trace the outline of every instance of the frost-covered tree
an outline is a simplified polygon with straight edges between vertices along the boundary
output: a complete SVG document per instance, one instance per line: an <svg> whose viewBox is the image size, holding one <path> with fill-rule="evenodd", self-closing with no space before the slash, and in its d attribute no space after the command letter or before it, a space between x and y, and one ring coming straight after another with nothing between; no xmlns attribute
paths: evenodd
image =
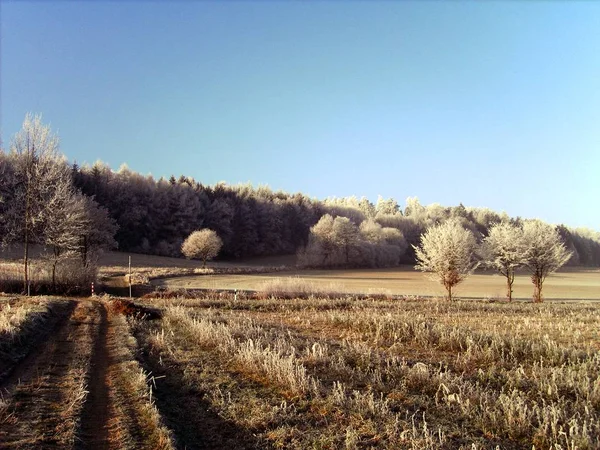
<svg viewBox="0 0 600 450"><path fill-rule="evenodd" d="M392 266L398 265L406 250L407 245L403 235L398 229L389 227L383 227L372 219L368 219L361 223L359 229L362 240L365 242L360 248L361 258L363 265L379 267Z"/></svg>
<svg viewBox="0 0 600 450"><path fill-rule="evenodd" d="M404 213L405 216L419 216L425 213L425 207L421 205L419 199L416 197L407 197L406 202Z"/></svg>
<svg viewBox="0 0 600 450"><path fill-rule="evenodd" d="M66 185L61 187L60 195L56 196L53 202L53 207L50 208L45 219L40 241L50 252L47 256L50 261L51 267L52 290L56 290L56 271L60 261L76 254L80 243L80 237L83 233L85 229L87 220L83 196L74 192L71 186Z"/></svg>
<svg viewBox="0 0 600 450"><path fill-rule="evenodd" d="M472 232L462 227L458 220L449 220L443 223L429 228L423 235L419 246L414 246L417 262L415 268L432 274L432 279L439 281L446 288L448 300L452 300L452 289L466 278L478 265L476 257L477 244Z"/></svg>
<svg viewBox="0 0 600 450"><path fill-rule="evenodd" d="M373 219L363 220L358 228L350 219L343 217L336 217L326 214L311 228L308 245L299 252L299 264L310 266L342 266L381 267L398 265L406 249L406 242L401 232L394 228L383 227Z"/></svg>
<svg viewBox="0 0 600 450"><path fill-rule="evenodd" d="M3 243L3 238L7 232L6 215L11 205L14 194L14 175L13 166L9 156L0 149L0 243Z"/></svg>
<svg viewBox="0 0 600 450"><path fill-rule="evenodd" d="M365 197L361 197L360 201L359 199L358 207L363 214L366 218L371 218L375 216L376 214L376 209L374 205Z"/></svg>
<svg viewBox="0 0 600 450"><path fill-rule="evenodd" d="M207 260L210 260L217 256L223 244L222 240L215 231L208 229L193 231L183 243L181 249L182 252L188 259L199 258L203 261L203 265L205 268Z"/></svg>
<svg viewBox="0 0 600 450"><path fill-rule="evenodd" d="M350 251L357 245L359 238L358 228L351 220L346 217L336 217L333 224L333 238L338 248L342 250L345 256L345 263L350 264Z"/></svg>
<svg viewBox="0 0 600 450"><path fill-rule="evenodd" d="M385 199L379 194L375 209L376 209L376 213L390 215L401 214L400 208L396 200L392 198Z"/></svg>
<svg viewBox="0 0 600 450"><path fill-rule="evenodd" d="M383 227L378 223L371 219L369 219L362 222L359 227L359 230L363 238L370 242L375 243L379 243L384 240Z"/></svg>
<svg viewBox="0 0 600 450"><path fill-rule="evenodd" d="M515 274L515 269L523 265L525 261L525 249L523 237L523 230L518 226L509 222L503 222L494 224L490 227L488 236L484 240L482 250L486 265L496 270L506 278L507 286L507 299L512 302L512 290Z"/></svg>
<svg viewBox="0 0 600 450"><path fill-rule="evenodd" d="M533 302L543 302L542 291L543 283L548 275L554 272L565 264L571 258L571 253L565 247L556 228L539 220L531 220L523 222L523 240L525 248L525 260L524 265L531 274L532 282L534 286Z"/></svg>
<svg viewBox="0 0 600 450"><path fill-rule="evenodd" d="M83 224L78 227L79 235L79 241L77 251L85 268L95 263L102 251L117 248L117 243L114 237L118 229L115 220L110 217L108 212L105 208L101 206L92 198L78 193L76 197L78 208L84 209L84 217Z"/></svg>
<svg viewBox="0 0 600 450"><path fill-rule="evenodd" d="M325 264L332 261L335 253L338 249L333 230L334 223L334 219L330 214L325 214L314 226L310 228L310 234L307 252L314 254L312 255L320 254L322 258L320 264Z"/></svg>
<svg viewBox="0 0 600 450"><path fill-rule="evenodd" d="M10 203L3 211L2 221L5 227L4 244L22 243L24 250L23 260L24 264L24 290L27 289L29 275L28 270L30 244L40 242L46 219L71 184L71 174L64 157L58 152L59 144L58 137L51 132L50 128L42 123L41 116L28 114L25 118L21 130L14 135L10 146L9 161L12 167L11 193L12 197Z"/></svg>

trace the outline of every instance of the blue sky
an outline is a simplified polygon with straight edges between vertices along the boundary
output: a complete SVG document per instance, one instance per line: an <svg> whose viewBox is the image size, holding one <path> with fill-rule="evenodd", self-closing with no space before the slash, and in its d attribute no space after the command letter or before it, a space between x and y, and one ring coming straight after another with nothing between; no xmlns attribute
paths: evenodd
<svg viewBox="0 0 600 450"><path fill-rule="evenodd" d="M402 204L407 196L418 196L423 204L485 206L514 215L600 229L600 2L365 2L81 2L1 2L0 86L1 134L4 149L28 112L40 113L61 137L61 148L70 160L92 163L100 158L116 170L123 162L136 171L157 177L186 174L206 184L248 182L321 198L339 196L393 197Z"/></svg>

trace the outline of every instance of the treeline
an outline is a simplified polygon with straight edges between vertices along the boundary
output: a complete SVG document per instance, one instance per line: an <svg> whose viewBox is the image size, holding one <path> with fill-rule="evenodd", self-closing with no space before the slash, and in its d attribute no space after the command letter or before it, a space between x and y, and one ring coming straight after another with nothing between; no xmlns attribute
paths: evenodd
<svg viewBox="0 0 600 450"><path fill-rule="evenodd" d="M76 187L108 209L120 227L115 236L120 250L169 256L181 256L181 245L191 232L203 228L215 230L223 242L221 256L227 258L241 258L259 256L291 254L307 242L309 230L326 211L321 203L304 195L275 192L266 187L254 188L250 185L228 186L224 184L206 186L189 177L184 177L156 180L150 176L143 176L130 170L124 166L115 172L101 162L89 167L72 166L73 178Z"/></svg>
<svg viewBox="0 0 600 450"><path fill-rule="evenodd" d="M347 247L327 255L322 259L323 265L337 266L346 265L376 266L415 262L413 245L418 245L422 234L431 226L457 217L464 227L472 231L479 242L487 235L491 224L504 221L520 224L523 220L484 208L471 208L463 206L445 207L438 204L421 205L417 198L408 198L403 210L395 199L380 199L374 203L365 198L331 198L320 201L300 193L292 194L272 190L265 186L254 187L248 184L232 186L221 183L214 186L206 186L190 177L158 179L131 171L125 165L115 172L105 164L99 162L90 167L72 166L75 186L109 210L119 227L116 237L120 250L171 256L181 256L181 244L192 231L202 228L214 229L224 242L220 257L237 258L291 254L299 250L305 262L315 266L322 257L313 253L309 258L306 253L317 240L310 231L324 215L348 218L356 228L351 231L358 237L349 241L358 243L358 247ZM600 233L586 229L575 229L560 225L558 229L566 246L573 254L569 264L578 265L600 266ZM387 237L379 237L377 225L384 229ZM390 233L390 229L399 230L400 236Z"/></svg>
<svg viewBox="0 0 600 450"><path fill-rule="evenodd" d="M58 140L38 117L28 116L7 152L0 151L0 230L2 241L40 243L54 248L54 253L61 255L81 253L84 262L90 245L100 249L112 246L112 233L120 250L168 256L181 256L181 244L195 230L206 228L214 230L222 240L221 258L241 258L299 253L303 262L308 265L347 266L384 266L415 262L414 246L418 245L424 232L434 225L456 218L480 243L494 223L507 222L519 224L523 221L486 208L444 207L438 204L421 205L417 198L408 198L403 209L394 199L379 198L374 204L365 198L331 198L321 201L299 193L289 194L262 186L254 187L248 184L232 186L222 183L208 187L190 177L158 179L131 171L125 165L117 171L100 162L87 166L70 165L68 183L42 179L41 166L50 174L62 174L66 163L57 150ZM560 225L557 229L572 257L569 264L576 265L600 266L600 233L586 229L575 229ZM53 233L60 237L51 243L51 223L64 228ZM79 215L76 225L66 226L60 213L70 220ZM75 215L67 207L81 206ZM57 198L65 207L52 206Z"/></svg>

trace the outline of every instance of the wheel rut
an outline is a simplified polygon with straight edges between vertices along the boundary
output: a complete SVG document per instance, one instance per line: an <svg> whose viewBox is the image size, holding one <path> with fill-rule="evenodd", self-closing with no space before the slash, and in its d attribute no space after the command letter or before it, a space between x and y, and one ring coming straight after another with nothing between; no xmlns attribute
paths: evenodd
<svg viewBox="0 0 600 450"><path fill-rule="evenodd" d="M99 326L93 350L88 388L88 395L81 414L81 423L78 443L76 448L101 450L110 449L109 434L109 422L111 415L109 380L108 380L111 357L108 346L108 337L109 323L105 306L97 301L96 305L99 315Z"/></svg>
<svg viewBox="0 0 600 450"><path fill-rule="evenodd" d="M0 380L0 449L112 449L133 448L172 449L169 431L161 425L160 415L146 396L146 386L144 376L134 356L136 342L131 335L125 317L114 312L112 306L101 300L79 299L68 302L44 332L45 340L13 366L7 363L8 368Z"/></svg>
<svg viewBox="0 0 600 450"><path fill-rule="evenodd" d="M5 381L4 392L0 414L0 448L41 448L48 449L72 447L76 440L81 406L86 395L85 386L91 351L100 320L100 315L92 301L78 301L69 317L51 336L43 347L26 358L20 364Z"/></svg>
<svg viewBox="0 0 600 450"><path fill-rule="evenodd" d="M71 299L53 310L53 317L45 330L39 333L29 342L24 343L23 347L29 347L30 351L16 364L11 364L7 361L0 362L0 393L5 394L17 385L21 379L26 379L31 376L31 370L37 365L34 363L54 345L55 336L68 324L70 318L74 311L77 303Z"/></svg>

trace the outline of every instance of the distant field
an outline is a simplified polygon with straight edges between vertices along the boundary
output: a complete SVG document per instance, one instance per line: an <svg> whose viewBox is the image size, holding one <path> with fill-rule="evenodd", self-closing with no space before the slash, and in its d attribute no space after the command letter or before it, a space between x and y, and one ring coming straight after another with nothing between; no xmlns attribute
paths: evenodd
<svg viewBox="0 0 600 450"><path fill-rule="evenodd" d="M325 290L332 286L344 293L382 293L396 295L408 295L441 296L445 293L439 284L429 280L423 273L415 271L411 266L403 266L399 268L379 269L336 270L299 270L258 274L189 275L172 278L154 280L152 284L173 288L184 288L257 290L269 279L284 277L297 277L321 287ZM600 269L566 268L555 274L549 276L544 285L544 295L546 299L589 299L600 300ZM122 252L106 252L99 261L101 274L108 275L124 274L127 270L129 256L131 256L132 270L167 269L179 270L183 272L203 267L201 261ZM488 272L481 272L473 275L455 290L457 296L467 298L503 298L505 294L505 280L502 276ZM295 264L295 256L255 258L238 261L209 262L208 266L214 268L246 268L277 267ZM533 289L529 276L524 273L516 276L514 287L514 298L527 299L531 298ZM0 252L0 260L17 262L22 256L21 249ZM32 253L34 258L39 255L39 249L35 248Z"/></svg>
<svg viewBox="0 0 600 450"><path fill-rule="evenodd" d="M99 260L100 267L109 267L120 268L123 270L128 267L129 257L130 255L133 270L137 267L170 268L198 268L202 267L202 262L198 260L188 260L184 258L178 258L134 253L128 252L110 251L102 254ZM276 267L284 265L294 265L296 260L294 255L281 256L249 258L242 261L210 261L207 265L210 267ZM23 259L23 250L19 244L8 249L0 249L0 261L6 261L17 262ZM31 258L35 259L40 257L42 250L39 246L34 245L31 249L30 254Z"/></svg>
<svg viewBox="0 0 600 450"><path fill-rule="evenodd" d="M387 293L397 295L410 295L441 296L444 292L439 284L429 280L423 273L415 271L409 265L400 268L386 269L339 270L301 270L282 273L263 274L186 276L155 281L155 284L175 288L235 289L248 290L259 290L261 285L274 277L297 277L312 283L340 287L343 293ZM546 299L600 299L600 269L567 269L548 277L544 285L544 295ZM499 275L488 273L478 273L473 275L456 289L456 295L468 298L503 298L505 294L505 279ZM525 273L517 275L513 288L515 298L527 299L531 297L533 289L529 276Z"/></svg>

